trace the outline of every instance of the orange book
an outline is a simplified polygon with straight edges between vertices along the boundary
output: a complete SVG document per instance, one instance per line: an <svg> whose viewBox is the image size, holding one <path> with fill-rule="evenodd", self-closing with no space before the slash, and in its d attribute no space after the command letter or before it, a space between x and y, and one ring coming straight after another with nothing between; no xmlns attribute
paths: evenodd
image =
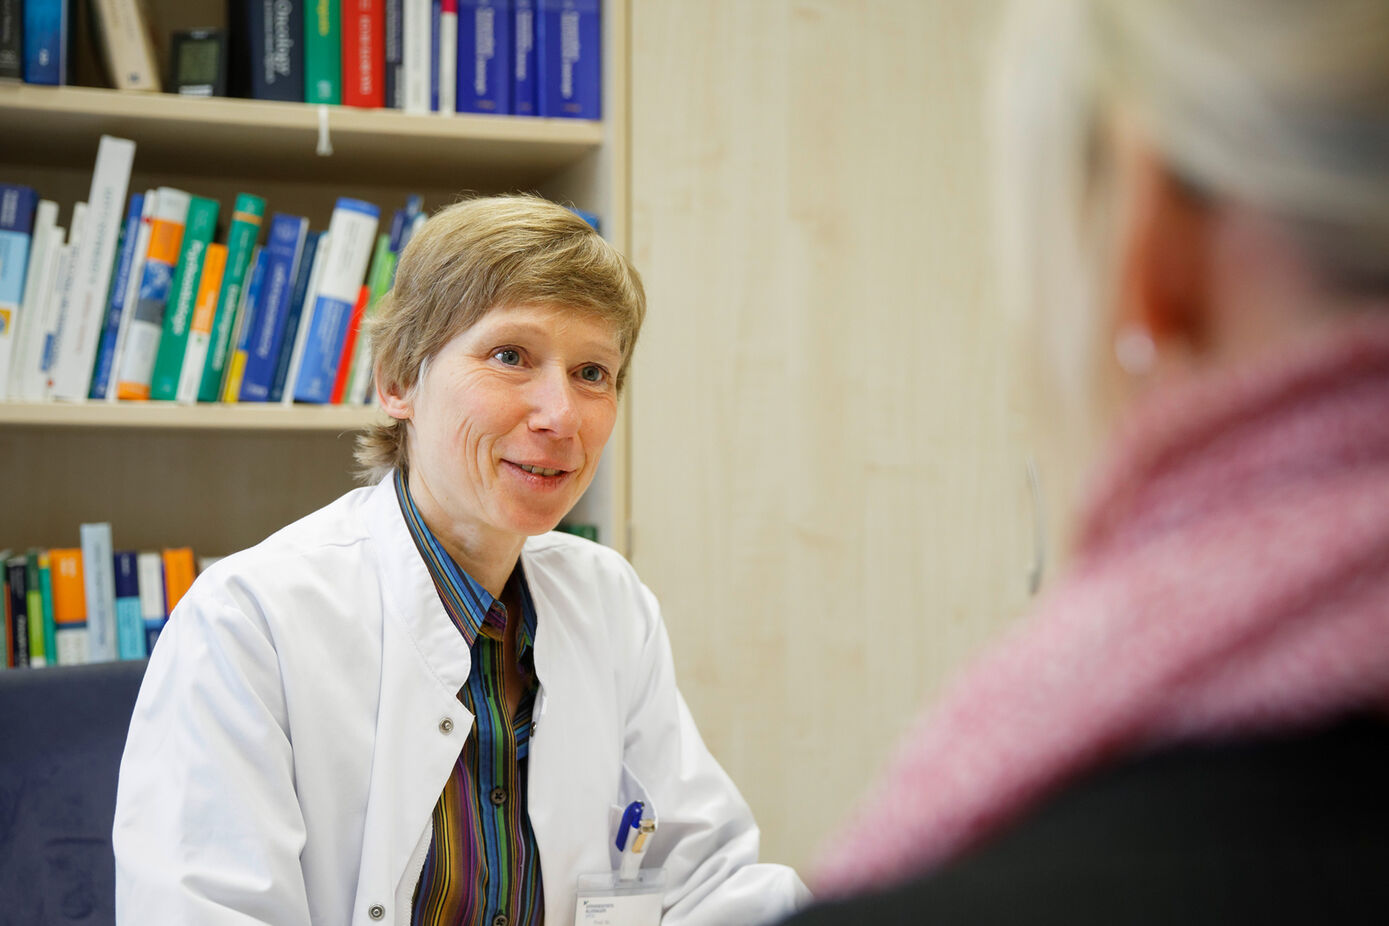
<svg viewBox="0 0 1389 926"><path fill-rule="evenodd" d="M342 350L340 354L334 384L330 396L330 404L341 404L344 397L359 331L370 297L370 288L364 284L360 290L351 314Z"/></svg>
<svg viewBox="0 0 1389 926"><path fill-rule="evenodd" d="M182 191L162 187L157 190L158 203L151 221L150 238L137 301L123 348L124 355L118 358L117 397L126 400L149 400L151 380L161 334L164 310L183 239L190 197Z"/></svg>
<svg viewBox="0 0 1389 926"><path fill-rule="evenodd" d="M196 574L196 568L193 550L187 546L180 548L165 548L162 552L165 588L165 606L167 614L171 614L178 602L192 585Z"/></svg>
<svg viewBox="0 0 1389 926"><path fill-rule="evenodd" d="M86 602L82 556L80 548L58 548L49 551L57 659L59 665L83 664L89 661Z"/></svg>
<svg viewBox="0 0 1389 926"><path fill-rule="evenodd" d="M196 401L203 371L208 353L221 284L225 270L228 251L224 244L210 243L206 250L187 341L176 397L179 402L192 403Z"/></svg>

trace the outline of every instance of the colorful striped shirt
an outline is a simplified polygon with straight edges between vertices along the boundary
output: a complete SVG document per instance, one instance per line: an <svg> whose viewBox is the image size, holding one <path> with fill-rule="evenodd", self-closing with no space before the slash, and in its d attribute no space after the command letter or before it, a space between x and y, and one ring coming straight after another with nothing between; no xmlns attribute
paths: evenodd
<svg viewBox="0 0 1389 926"><path fill-rule="evenodd" d="M423 521L411 497L403 469L398 469L394 481L405 521L431 575L446 611L472 651L471 672L457 697L476 718L433 814L433 837L414 897L411 926L538 926L543 923L543 896L539 852L529 818L526 773L532 711L538 685L532 660L537 618L519 562L507 585L521 604L521 623L517 635L517 658L524 689L514 717L507 716L503 679L504 639L508 609L455 563Z"/></svg>

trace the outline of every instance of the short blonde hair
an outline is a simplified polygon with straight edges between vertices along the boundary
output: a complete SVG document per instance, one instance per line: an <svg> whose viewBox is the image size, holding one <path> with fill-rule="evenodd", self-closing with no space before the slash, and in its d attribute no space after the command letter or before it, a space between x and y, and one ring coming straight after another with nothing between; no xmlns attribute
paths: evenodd
<svg viewBox="0 0 1389 926"><path fill-rule="evenodd" d="M533 195L470 198L439 211L418 230L400 256L392 289L381 301L362 332L368 337L377 381L406 392L416 385L424 365L452 339L499 305L539 304L563 307L608 321L616 331L622 358L615 382L622 388L645 313L645 296L640 276L624 256L573 211ZM394 468L407 465L406 422L396 420L368 428L358 439L356 457L364 480L375 481Z"/></svg>

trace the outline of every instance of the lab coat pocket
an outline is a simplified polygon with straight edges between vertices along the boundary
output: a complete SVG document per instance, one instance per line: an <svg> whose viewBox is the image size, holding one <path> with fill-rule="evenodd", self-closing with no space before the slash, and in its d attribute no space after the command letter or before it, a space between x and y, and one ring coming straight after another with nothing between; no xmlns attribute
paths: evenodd
<svg viewBox="0 0 1389 926"><path fill-rule="evenodd" d="M707 822L663 814L638 777L624 761L622 768L622 777L618 797L620 802L609 806L608 848L612 865L616 870L621 860L621 854L616 845L616 835L626 808L633 801L641 801L644 806L643 818L655 819L656 826L644 855L641 868L648 869L663 867L673 848L689 835L702 828L707 828Z"/></svg>

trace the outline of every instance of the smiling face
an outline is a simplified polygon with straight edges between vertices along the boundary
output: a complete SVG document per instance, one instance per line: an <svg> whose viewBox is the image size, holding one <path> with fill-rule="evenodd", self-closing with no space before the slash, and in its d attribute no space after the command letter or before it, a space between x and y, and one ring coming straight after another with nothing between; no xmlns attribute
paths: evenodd
<svg viewBox="0 0 1389 926"><path fill-rule="evenodd" d="M623 357L613 325L581 311L546 305L496 307L450 341L425 365L414 389L384 386L380 398L389 416L408 421L409 487L425 521L464 568L476 567L485 572L489 561L513 561L526 537L552 530L591 483L617 416L616 380Z"/></svg>

